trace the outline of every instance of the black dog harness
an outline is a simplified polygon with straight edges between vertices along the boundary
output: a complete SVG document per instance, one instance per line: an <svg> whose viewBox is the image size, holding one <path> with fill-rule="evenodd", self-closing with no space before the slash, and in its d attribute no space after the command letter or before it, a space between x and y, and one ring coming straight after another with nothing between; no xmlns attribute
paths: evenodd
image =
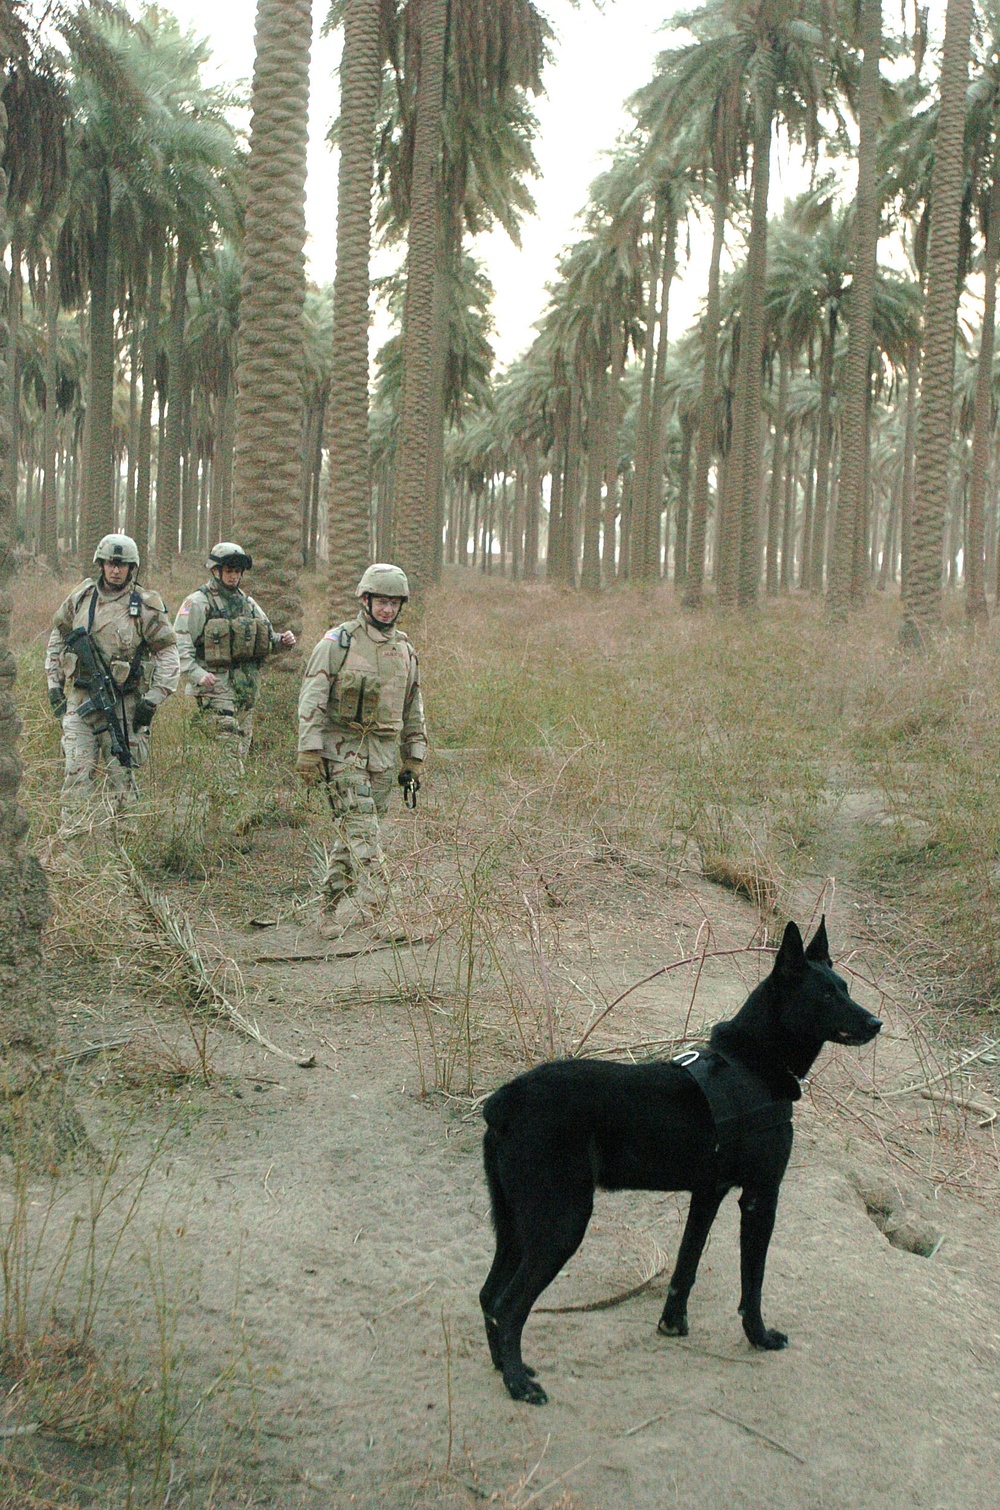
<svg viewBox="0 0 1000 1510"><path fill-rule="evenodd" d="M716 1151L723 1159L739 1152L753 1136L763 1131L791 1122L793 1113L792 1099L776 1098L765 1081L739 1061L728 1057L717 1049L688 1050L671 1061L686 1070L699 1087L708 1103L716 1128Z"/></svg>

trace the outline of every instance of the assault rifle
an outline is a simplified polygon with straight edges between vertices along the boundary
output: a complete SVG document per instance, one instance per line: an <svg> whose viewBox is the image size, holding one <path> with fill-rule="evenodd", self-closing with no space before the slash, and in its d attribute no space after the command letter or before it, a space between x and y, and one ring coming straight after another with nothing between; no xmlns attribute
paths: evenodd
<svg viewBox="0 0 1000 1510"><path fill-rule="evenodd" d="M66 637L65 646L78 659L73 681L87 688L91 696L76 710L83 717L96 713L104 719L104 732L109 733L111 754L127 770L133 765L125 720L119 717L120 697L119 690L89 632L81 627L73 629Z"/></svg>

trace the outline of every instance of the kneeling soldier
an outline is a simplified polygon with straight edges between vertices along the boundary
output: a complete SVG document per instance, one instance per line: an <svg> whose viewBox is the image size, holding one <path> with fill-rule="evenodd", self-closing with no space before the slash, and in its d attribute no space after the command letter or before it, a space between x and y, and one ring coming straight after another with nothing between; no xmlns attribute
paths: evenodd
<svg viewBox="0 0 1000 1510"><path fill-rule="evenodd" d="M289 630L278 633L254 599L240 589L243 573L252 569L252 557L236 543L221 542L213 547L208 559L212 580L185 597L175 621L182 671L194 693L208 732L229 748L240 771L251 746L253 731L253 708L259 687L261 666L274 648L295 646L296 636Z"/></svg>
<svg viewBox="0 0 1000 1510"><path fill-rule="evenodd" d="M65 777L62 794L63 829L72 829L96 814L94 799L99 796L98 772L103 759L104 780L113 809L118 810L137 797L134 769L148 762L150 725L157 708L178 687L180 667L176 637L159 594L138 585L139 554L135 542L124 534L108 534L99 542L93 558L99 572L76 587L57 610L45 657L50 703L62 724Z"/></svg>
<svg viewBox="0 0 1000 1510"><path fill-rule="evenodd" d="M379 821L387 811L398 751L403 760L396 778L407 800L414 804L427 744L416 651L395 623L409 595L407 578L398 566L379 563L366 569L355 593L364 606L357 618L329 630L310 656L299 698L299 751L296 768L307 786L325 780L335 821L335 841L327 873L324 911L333 917L323 930L334 936L350 927L370 924L384 914L386 899Z"/></svg>

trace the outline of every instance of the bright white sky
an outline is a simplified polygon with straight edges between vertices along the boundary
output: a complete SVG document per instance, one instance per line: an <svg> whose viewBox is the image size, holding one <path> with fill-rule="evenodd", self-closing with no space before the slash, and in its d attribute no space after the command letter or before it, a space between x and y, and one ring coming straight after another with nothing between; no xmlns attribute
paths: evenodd
<svg viewBox="0 0 1000 1510"><path fill-rule="evenodd" d="M524 225L522 250L513 247L502 232L486 237L480 248L496 290L494 343L501 366L523 351L532 339L531 327L547 303L545 284L553 278L560 251L575 237L574 219L585 203L590 182L604 166L602 158L628 120L622 102L650 77L657 53L669 44L661 29L665 20L688 5L676 0L605 0L601 9L591 0L581 0L575 9L567 0L543 0L542 7L556 30L555 58L546 75L547 95L536 103L541 128L535 149L543 175L533 186L539 216ZM307 217L311 276L320 284L334 279L336 214L336 157L325 144L326 131L338 112L339 90L335 75L340 48L339 38L316 39L313 49ZM253 65L254 0L164 0L183 23L209 39L221 80L249 79ZM679 317L674 329L682 328L701 290L692 290L687 302L678 290ZM314 0L317 33L326 12L326 0ZM384 338L384 330L375 329L375 343Z"/></svg>

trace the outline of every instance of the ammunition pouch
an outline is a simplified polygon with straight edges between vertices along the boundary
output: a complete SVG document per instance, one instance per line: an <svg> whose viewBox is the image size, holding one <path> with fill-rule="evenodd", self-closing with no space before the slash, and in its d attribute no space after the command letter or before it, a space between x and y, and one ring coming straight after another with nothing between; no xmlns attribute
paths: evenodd
<svg viewBox="0 0 1000 1510"><path fill-rule="evenodd" d="M224 668L249 662L262 662L271 652L271 639L268 624L255 616L241 615L231 619L215 615L206 620L203 635L203 659L208 668Z"/></svg>
<svg viewBox="0 0 1000 1510"><path fill-rule="evenodd" d="M205 623L203 635L203 657L207 668L226 668L232 664L232 639L230 631L230 621L223 618L209 618Z"/></svg>
<svg viewBox="0 0 1000 1510"><path fill-rule="evenodd" d="M340 721L356 728L370 728L376 724L381 692L381 680L378 676L368 677L359 672L351 670L342 670L337 679L336 692L336 713Z"/></svg>

